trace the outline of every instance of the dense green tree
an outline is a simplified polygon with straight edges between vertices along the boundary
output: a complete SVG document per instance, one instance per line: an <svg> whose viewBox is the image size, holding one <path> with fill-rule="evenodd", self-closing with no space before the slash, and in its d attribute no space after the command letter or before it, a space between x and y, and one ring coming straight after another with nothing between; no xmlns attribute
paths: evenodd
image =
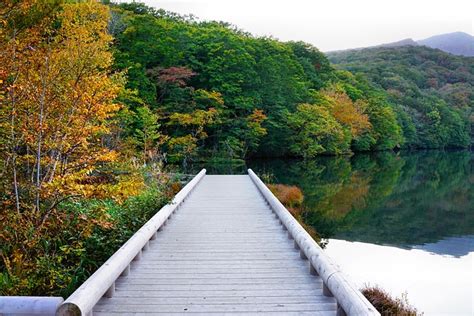
<svg viewBox="0 0 474 316"><path fill-rule="evenodd" d="M472 114L474 105L474 59L457 56L423 46L417 47L406 46L390 48L386 47L347 51L329 54L329 59L341 68L366 75L372 83L387 91L387 100L395 111L405 140L404 145L408 147L423 148L458 147L468 147L474 140L473 126L469 119ZM393 146L393 142L389 142L380 148L389 148Z"/></svg>
<svg viewBox="0 0 474 316"><path fill-rule="evenodd" d="M302 104L297 107L297 111L288 115L288 123L293 133L292 144L289 146L291 151L306 158L312 158L319 154L339 154L347 152L349 149L351 137L350 132L346 129L334 118L326 107L320 105Z"/></svg>
<svg viewBox="0 0 474 316"><path fill-rule="evenodd" d="M265 156L311 156L316 153L337 154L348 152L348 143L355 149L389 149L395 147L400 141L398 124L388 105L369 100L375 87L349 74L350 79L346 80L330 64L325 55L312 45L301 42L284 43L271 38L254 37L228 24L220 22L199 22L190 17L179 16L165 11L152 9L136 2L113 7L115 25L121 25L114 28L116 53L116 68L128 70L128 89L138 90L138 97L153 110L160 112L162 131L170 138L166 148L180 159L205 159L211 157L244 158L254 155ZM316 104L327 109L316 107L320 113L316 116L323 125L315 127L321 130L326 123L336 125L336 135L324 137L323 149L317 151L313 145L307 148L308 153L299 152L291 145L295 136L293 123L287 120L303 115L297 108L301 104ZM200 106L199 93L217 93L222 102L219 106ZM338 84L342 97L332 96L332 101L324 101L319 91ZM188 122L203 122L204 113L212 108L217 110L204 125ZM133 102L128 104L131 109L137 108ZM315 130L306 132L311 135Z"/></svg>

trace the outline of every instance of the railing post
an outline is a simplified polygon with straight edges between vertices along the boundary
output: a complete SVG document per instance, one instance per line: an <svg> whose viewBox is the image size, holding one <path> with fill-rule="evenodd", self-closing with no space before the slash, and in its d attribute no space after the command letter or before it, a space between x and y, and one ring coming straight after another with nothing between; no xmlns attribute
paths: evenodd
<svg viewBox="0 0 474 316"><path fill-rule="evenodd" d="M142 250L139 250L137 254L133 259L133 261L137 261L141 260L142 254Z"/></svg>
<svg viewBox="0 0 474 316"><path fill-rule="evenodd" d="M104 297L111 298L112 298L115 292L115 282L112 283L112 284L106 292L105 291Z"/></svg>
<svg viewBox="0 0 474 316"><path fill-rule="evenodd" d="M127 265L127 266L123 271L120 276L128 276L130 273L130 265Z"/></svg>
<svg viewBox="0 0 474 316"><path fill-rule="evenodd" d="M295 239L293 244L295 249L299 250L300 248L296 240Z"/></svg>
<svg viewBox="0 0 474 316"><path fill-rule="evenodd" d="M300 251L300 258L305 260L308 259L306 255L302 249Z"/></svg>
<svg viewBox="0 0 474 316"><path fill-rule="evenodd" d="M341 305L338 302L337 304L337 311L336 316L347 316Z"/></svg>
<svg viewBox="0 0 474 316"><path fill-rule="evenodd" d="M317 271L311 263L310 261L309 266L309 271L311 275L319 276L318 272Z"/></svg>
<svg viewBox="0 0 474 316"><path fill-rule="evenodd" d="M323 295L324 295L328 297L333 297L333 293L330 290L326 284L326 282L323 282Z"/></svg>

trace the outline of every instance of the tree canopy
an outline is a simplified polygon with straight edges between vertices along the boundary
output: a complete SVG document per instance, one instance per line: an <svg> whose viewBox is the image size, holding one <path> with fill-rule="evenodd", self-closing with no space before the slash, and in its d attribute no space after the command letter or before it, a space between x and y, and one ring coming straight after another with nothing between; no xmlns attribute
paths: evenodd
<svg viewBox="0 0 474 316"><path fill-rule="evenodd" d="M306 120L320 122L318 128L336 123L342 139L329 137L324 144L316 143L316 147L322 146L325 150L316 150L317 154L337 154L350 152L351 148L357 150L390 149L402 144L403 140L395 115L382 89L377 90L371 84L352 75L333 68L324 54L312 45L301 42L282 42L272 38L253 36L223 22L200 22L190 17L184 17L161 10L156 10L137 3L127 3L112 7L115 24L122 25L120 29L114 28L115 42L115 68L127 71L128 80L127 87L135 92L144 104L159 115L163 132L169 139L161 147L172 161L188 161L192 159L206 159L210 157L243 158L254 156L308 156L296 149L304 140L294 121L309 104L324 112L305 111ZM135 101L123 100L133 112L137 111Z"/></svg>
<svg viewBox="0 0 474 316"><path fill-rule="evenodd" d="M375 48L329 53L329 59L339 68L365 75L376 86L385 90L388 96L388 100L397 113L399 124L402 128L405 141L405 146L419 148L466 147L474 142L474 118L473 114L474 100L474 58L456 56L434 49L422 46L405 46L388 48Z"/></svg>

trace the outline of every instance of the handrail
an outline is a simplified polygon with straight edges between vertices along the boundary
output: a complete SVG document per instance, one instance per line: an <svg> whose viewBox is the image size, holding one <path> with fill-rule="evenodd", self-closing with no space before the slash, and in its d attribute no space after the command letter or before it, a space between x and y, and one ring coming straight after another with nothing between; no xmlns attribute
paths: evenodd
<svg viewBox="0 0 474 316"><path fill-rule="evenodd" d="M380 316L380 314L374 307L348 279L340 269L306 231L252 170L248 168L248 174L265 199L291 235L301 252L302 256L308 258L310 264L317 274L322 278L325 294L334 296L340 308L348 315L376 315ZM344 314L339 310L339 314Z"/></svg>
<svg viewBox="0 0 474 316"><path fill-rule="evenodd" d="M59 305L64 301L62 297L51 297L29 296L0 296L0 315L54 315Z"/></svg>
<svg viewBox="0 0 474 316"><path fill-rule="evenodd" d="M115 290L115 282L119 276L128 274L129 268L132 261L140 258L142 250L146 248L150 239L153 239L158 229L166 222L169 217L181 204L206 174L206 169L202 169L181 191L177 193L171 203L166 205L162 208L145 224L118 250L91 276L70 296L66 300L58 309L56 315L61 316L68 316L72 315L76 316L89 315L95 305L100 299L103 296L111 297Z"/></svg>

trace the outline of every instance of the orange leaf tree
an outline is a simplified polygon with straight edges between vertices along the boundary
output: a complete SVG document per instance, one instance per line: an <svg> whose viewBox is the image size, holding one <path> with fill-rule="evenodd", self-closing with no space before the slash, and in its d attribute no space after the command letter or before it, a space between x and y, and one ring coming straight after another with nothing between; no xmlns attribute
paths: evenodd
<svg viewBox="0 0 474 316"><path fill-rule="evenodd" d="M76 197L92 197L105 195L107 186L95 184L96 173L108 163L116 160L117 154L107 146L107 136L110 132L110 120L121 107L113 101L123 86L123 75L111 75L112 56L109 47L112 38L107 32L108 8L94 1L75 3L61 3L57 1L24 0L20 1L7 0L0 5L0 44L2 48L0 55L0 121L2 169L1 173L3 194L0 203L0 220L6 224L0 232L3 266L7 272L3 277L19 286L15 293L30 294L40 289L43 294L56 286L55 282L69 282L66 277L46 275L52 271L40 263L45 255L56 258L56 264L64 264L68 255L80 253L81 243L72 237L79 234L88 235L93 222L84 215L68 215L60 211L61 202ZM58 234L71 235L71 243L67 248L54 246L53 242ZM44 267L47 272L40 277L51 280L39 285L32 285L32 276L26 274L40 271ZM105 220L104 213L96 215L99 220Z"/></svg>

